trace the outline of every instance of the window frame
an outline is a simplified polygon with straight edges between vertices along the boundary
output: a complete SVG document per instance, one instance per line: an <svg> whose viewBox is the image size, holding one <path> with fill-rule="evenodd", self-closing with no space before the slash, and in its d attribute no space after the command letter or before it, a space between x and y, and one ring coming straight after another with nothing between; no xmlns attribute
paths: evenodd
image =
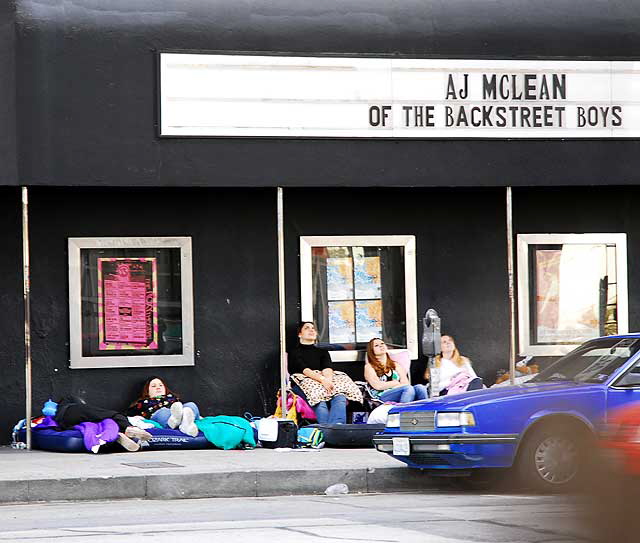
<svg viewBox="0 0 640 543"><path fill-rule="evenodd" d="M578 346L574 344L537 345L531 343L530 319L531 311L530 303L529 250L529 245L561 245L570 244L575 245L612 244L616 246L617 315L618 319L618 334L624 334L628 332L628 291L627 268L627 237L625 233L600 233L566 234L549 233L545 234L517 234L517 274L519 351L520 356L563 356Z"/></svg>
<svg viewBox="0 0 640 543"><path fill-rule="evenodd" d="M68 238L69 321L70 369L179 366L195 366L194 349L193 282L191 237L103 237L101 238ZM183 354L155 354L131 356L126 355L104 356L83 356L82 349L81 249L134 249L136 248L180 249L182 341Z"/></svg>
<svg viewBox="0 0 640 543"><path fill-rule="evenodd" d="M312 251L313 247L358 246L368 247L375 246L403 247L404 252L405 310L406 333L407 347L403 349L389 349L390 353L408 352L411 359L418 359L418 350L416 276L415 235L390 235L386 236L372 235L365 236L300 236L300 265L301 321L313 321L313 287L312 264ZM332 361L356 361L361 356L362 350L329 351Z"/></svg>

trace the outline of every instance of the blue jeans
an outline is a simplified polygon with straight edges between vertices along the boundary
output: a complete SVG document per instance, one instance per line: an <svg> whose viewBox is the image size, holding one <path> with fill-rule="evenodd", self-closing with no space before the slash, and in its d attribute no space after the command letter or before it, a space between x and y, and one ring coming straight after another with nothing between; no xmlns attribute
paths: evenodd
<svg viewBox="0 0 640 543"><path fill-rule="evenodd" d="M346 408L348 401L344 395L337 395L329 401L330 406L324 401L320 402L312 408L316 416L318 423L327 423L331 424L342 423L342 424L346 423ZM308 401L307 397L299 386L295 382L291 381L291 388L292 392Z"/></svg>
<svg viewBox="0 0 640 543"><path fill-rule="evenodd" d="M164 428L168 428L167 423L171 415L170 408L162 407L152 414L151 419L152 420L161 424ZM188 407L192 409L195 415L195 419L201 418L199 410L196 404L192 402L183 403L183 408Z"/></svg>
<svg viewBox="0 0 640 543"><path fill-rule="evenodd" d="M381 400L387 402L387 401L403 403L412 402L410 401L426 399L428 396L428 391L424 385L402 385L384 391L377 397Z"/></svg>
<svg viewBox="0 0 640 543"><path fill-rule="evenodd" d="M318 423L339 424L337 423L346 424L346 413L347 399L343 394L338 394L332 398L329 402L322 401L312 407L317 418Z"/></svg>

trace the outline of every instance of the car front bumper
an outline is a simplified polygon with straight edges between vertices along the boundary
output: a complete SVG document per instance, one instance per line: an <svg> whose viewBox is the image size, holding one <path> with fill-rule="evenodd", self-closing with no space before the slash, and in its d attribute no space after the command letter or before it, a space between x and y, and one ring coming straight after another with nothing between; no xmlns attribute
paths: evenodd
<svg viewBox="0 0 640 543"><path fill-rule="evenodd" d="M377 450L388 454L412 467L431 469L456 469L511 466L516 452L519 434L426 434L384 433L373 436L373 443ZM394 454L394 439L408 439L409 445L409 455Z"/></svg>

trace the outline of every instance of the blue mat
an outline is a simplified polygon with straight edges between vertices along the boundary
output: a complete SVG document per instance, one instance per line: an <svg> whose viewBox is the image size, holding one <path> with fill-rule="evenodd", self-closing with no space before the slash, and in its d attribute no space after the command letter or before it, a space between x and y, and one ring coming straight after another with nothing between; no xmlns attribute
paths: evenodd
<svg viewBox="0 0 640 543"><path fill-rule="evenodd" d="M81 432L73 429L63 431L59 431L49 428L32 430L32 448L43 450L61 452L89 452L85 447ZM153 436L146 445L144 441L142 450L161 450L198 449L213 448L212 444L207 440L201 431L196 437L189 436L177 430L153 428L147 431ZM118 443L110 443L100 448L103 452L120 452L124 450ZM26 442L26 431L23 429L18 432L18 440Z"/></svg>

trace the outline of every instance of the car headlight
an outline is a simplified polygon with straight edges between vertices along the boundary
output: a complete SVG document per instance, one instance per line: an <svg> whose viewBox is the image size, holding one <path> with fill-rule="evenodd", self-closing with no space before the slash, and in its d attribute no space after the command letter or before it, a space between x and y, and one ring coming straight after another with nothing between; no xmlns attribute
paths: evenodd
<svg viewBox="0 0 640 543"><path fill-rule="evenodd" d="M394 414L389 414L387 420L386 427L391 428L399 428L400 426L400 414L398 413L392 413Z"/></svg>
<svg viewBox="0 0 640 543"><path fill-rule="evenodd" d="M475 418L471 412L438 412L437 414L436 423L438 427L448 427L471 426L475 426Z"/></svg>

